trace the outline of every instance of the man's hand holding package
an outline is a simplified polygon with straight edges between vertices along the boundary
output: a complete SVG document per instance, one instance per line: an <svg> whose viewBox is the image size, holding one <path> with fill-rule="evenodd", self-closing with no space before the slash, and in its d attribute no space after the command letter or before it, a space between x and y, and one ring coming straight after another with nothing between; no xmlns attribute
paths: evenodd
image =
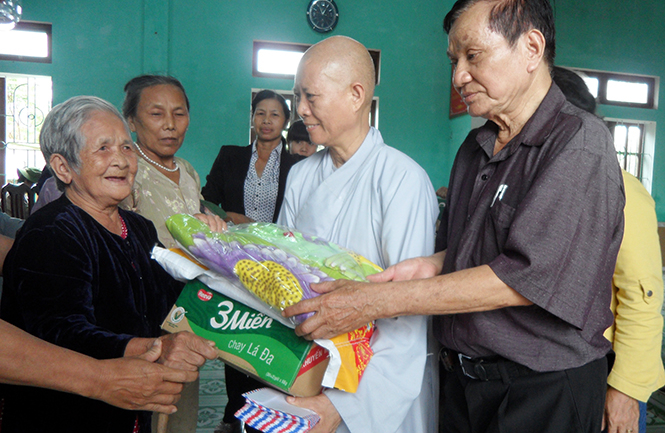
<svg viewBox="0 0 665 433"><path fill-rule="evenodd" d="M284 316L288 317L309 312L317 313L296 328L296 334L311 340L321 338L331 338L341 334L355 330L369 322L383 317L385 310L381 306L391 302L381 292L381 285L358 282L347 280L339 280L332 282L327 282L311 285L312 289L322 295L301 302L284 310ZM440 273L446 252L442 252L428 257L419 257L407 260L389 267L385 271L366 277L371 283L386 283L392 281L399 281L432 277Z"/></svg>
<svg viewBox="0 0 665 433"><path fill-rule="evenodd" d="M309 312L317 313L295 328L296 334L310 340L322 338L329 339L356 329L379 317L380 307L372 298L378 288L372 284L347 280L336 280L336 281L312 284L311 289L322 295L300 302L283 310L283 316L288 317Z"/></svg>

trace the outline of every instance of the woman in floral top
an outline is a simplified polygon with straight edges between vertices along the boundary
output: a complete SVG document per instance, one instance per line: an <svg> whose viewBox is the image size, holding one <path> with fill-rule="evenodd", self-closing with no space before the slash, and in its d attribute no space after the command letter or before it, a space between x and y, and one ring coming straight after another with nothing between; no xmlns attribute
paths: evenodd
<svg viewBox="0 0 665 433"><path fill-rule="evenodd" d="M132 79L125 86L126 97L123 106L123 113L136 137L136 148L139 155L138 170L131 195L121 203L121 207L134 211L151 220L156 226L161 243L168 247L176 246L175 242L164 224L167 218L174 214L181 213L195 214L200 212L201 188L199 176L189 162L175 155L182 145L189 125L189 102L182 84L173 77L154 75L144 75Z"/></svg>

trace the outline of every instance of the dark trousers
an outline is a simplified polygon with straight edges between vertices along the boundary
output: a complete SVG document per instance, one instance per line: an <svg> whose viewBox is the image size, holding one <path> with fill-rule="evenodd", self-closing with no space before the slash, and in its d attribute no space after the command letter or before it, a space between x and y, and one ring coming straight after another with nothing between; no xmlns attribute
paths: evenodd
<svg viewBox="0 0 665 433"><path fill-rule="evenodd" d="M522 366L519 374L511 374L515 364L504 359L504 366L499 366L500 378L492 380L471 379L465 375L459 363L455 363L451 372L441 370L441 433L600 433L606 391L607 375L607 361L604 357L581 367L555 372L525 374Z"/></svg>
<svg viewBox="0 0 665 433"><path fill-rule="evenodd" d="M232 423L238 420L233 415L245 405L245 399L242 394L256 389L266 387L264 384L242 372L225 363L225 378L228 401L223 419L224 423ZM246 426L245 429L247 433L260 433L259 431L250 427Z"/></svg>

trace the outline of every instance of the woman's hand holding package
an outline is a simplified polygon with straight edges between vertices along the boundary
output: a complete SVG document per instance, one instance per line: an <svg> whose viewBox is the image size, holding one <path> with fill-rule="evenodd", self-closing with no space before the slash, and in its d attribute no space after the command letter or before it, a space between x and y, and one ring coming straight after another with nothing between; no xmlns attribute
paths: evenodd
<svg viewBox="0 0 665 433"><path fill-rule="evenodd" d="M167 334L162 336L157 339L143 338L134 338L129 341L124 352L124 357L138 356L148 351L158 340L161 344L162 348L161 354L157 362L172 368L195 372L201 366L205 363L206 359L211 360L216 359L218 355L214 342L198 336L190 332L180 332L172 334Z"/></svg>
<svg viewBox="0 0 665 433"><path fill-rule="evenodd" d="M162 354L158 362L169 367L192 371L197 371L199 367L203 365L206 360L211 360L216 359L218 355L214 342L198 336L190 332L177 332L179 333L169 334L160 337L163 347Z"/></svg>
<svg viewBox="0 0 665 433"><path fill-rule="evenodd" d="M87 396L129 410L136 410L155 411L170 414L176 411L175 403L180 400L180 394L183 388L183 383L194 381L197 377L197 373L178 369L174 369L155 363L162 354L162 344L160 340L156 340L147 352L137 357L129 357L94 361L100 363L101 368L96 368L96 378L91 383L91 388Z"/></svg>
<svg viewBox="0 0 665 433"><path fill-rule="evenodd" d="M212 232L223 232L227 230L227 226L226 222L216 215L212 215L200 213L194 215L196 218L204 223L209 227Z"/></svg>
<svg viewBox="0 0 665 433"><path fill-rule="evenodd" d="M332 403L326 395L322 393L313 397L287 397L287 402L296 406L312 410L320 417L319 421L309 433L331 433L335 432L342 421L341 417Z"/></svg>
<svg viewBox="0 0 665 433"><path fill-rule="evenodd" d="M246 216L246 215L234 212L227 212L227 220L231 222L236 225L247 223L251 223L255 221L254 220Z"/></svg>

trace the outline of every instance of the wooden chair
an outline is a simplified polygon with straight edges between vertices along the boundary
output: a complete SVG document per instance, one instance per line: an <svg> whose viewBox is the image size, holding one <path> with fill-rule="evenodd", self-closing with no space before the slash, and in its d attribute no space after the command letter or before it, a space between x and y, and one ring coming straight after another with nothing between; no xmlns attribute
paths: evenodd
<svg viewBox="0 0 665 433"><path fill-rule="evenodd" d="M23 183L17 184L7 183L2 188L0 202L2 211L13 217L17 218L26 219L30 214L30 212L35 202L35 194L30 185Z"/></svg>

